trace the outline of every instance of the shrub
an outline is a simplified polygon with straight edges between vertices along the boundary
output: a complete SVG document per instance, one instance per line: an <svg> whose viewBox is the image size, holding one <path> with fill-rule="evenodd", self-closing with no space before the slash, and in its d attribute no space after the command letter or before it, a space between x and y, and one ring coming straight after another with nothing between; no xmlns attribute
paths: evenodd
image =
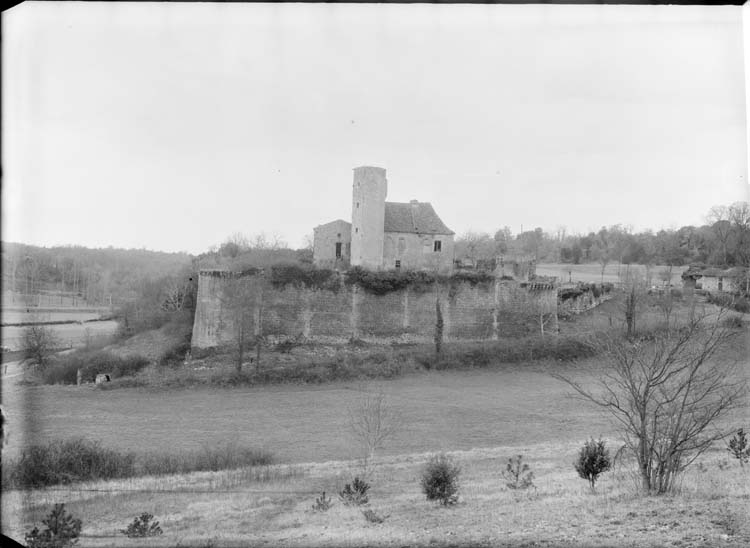
<svg viewBox="0 0 750 548"><path fill-rule="evenodd" d="M750 447L743 429L741 427L729 442L727 448L734 458L738 459L742 468L750 459Z"/></svg>
<svg viewBox="0 0 750 548"><path fill-rule="evenodd" d="M81 370L83 382L93 382L97 374L108 373L114 378L133 375L148 365L148 359L139 355L133 355L121 357L110 352L99 350L81 350L56 358L42 373L42 382L46 384L77 384L77 370Z"/></svg>
<svg viewBox="0 0 750 548"><path fill-rule="evenodd" d="M158 521L150 522L155 517L149 513L143 513L138 517L134 518L133 522L130 523L126 529L119 530L129 538L140 538L157 536L163 533Z"/></svg>
<svg viewBox="0 0 750 548"><path fill-rule="evenodd" d="M122 454L102 447L99 443L79 438L65 441L58 440L50 442L46 445L34 445L24 450L19 460L9 463L8 478L11 487L24 488L35 488L58 484L65 484L78 481L108 479L133 476L135 457L133 453Z"/></svg>
<svg viewBox="0 0 750 548"><path fill-rule="evenodd" d="M272 454L262 450L240 447L233 443L208 447L200 451L175 455L149 454L137 456L133 453L122 453L101 447L99 443L82 439L53 441L45 445L32 446L22 452L20 459L8 463L3 468L3 487L27 489L81 481L101 480L149 475L177 474L198 471L217 471L273 464L275 460Z"/></svg>
<svg viewBox="0 0 750 548"><path fill-rule="evenodd" d="M332 505L331 499L330 497L326 498L325 490L323 491L320 497L316 499L315 504L312 505L312 510L316 512L324 512L330 509Z"/></svg>
<svg viewBox="0 0 750 548"><path fill-rule="evenodd" d="M534 475L528 464L523 462L523 456L519 454L515 457L509 458L505 469L501 475L506 481L506 487L513 489L525 489L533 486L533 479Z"/></svg>
<svg viewBox="0 0 750 548"><path fill-rule="evenodd" d="M138 462L138 473L144 475L158 475L184 473L199 471L215 471L236 469L251 466L262 466L273 464L275 460L272 454L266 451L238 446L236 443L231 443L206 446L200 451L184 453L178 456L159 454L144 455Z"/></svg>
<svg viewBox="0 0 750 548"><path fill-rule="evenodd" d="M279 342L274 346L274 350L279 352L283 354L289 354L293 349L298 347L302 345L301 337L295 337L293 338L288 338L284 340Z"/></svg>
<svg viewBox="0 0 750 548"><path fill-rule="evenodd" d="M377 295L384 295L392 292L401 290L407 287L434 283L434 277L429 273L417 271L371 271L355 266L348 271L346 277L346 283L350 285L355 284L361 287L368 292Z"/></svg>
<svg viewBox="0 0 750 548"><path fill-rule="evenodd" d="M368 522L373 523L379 524L384 522L391 515L381 516L379 515L371 509L367 509L362 511L365 518Z"/></svg>
<svg viewBox="0 0 750 548"><path fill-rule="evenodd" d="M499 341L467 344L455 344L450 347L444 348L440 356L430 355L416 355L416 361L427 369L456 369L472 367L487 367L504 363L515 363L532 360L553 359L557 361L572 361L593 356L595 352L595 347L585 339L576 337L542 337L534 336Z"/></svg>
<svg viewBox="0 0 750 548"><path fill-rule="evenodd" d="M451 458L444 454L440 454L432 457L425 466L422 472L421 481L421 487L428 500L435 500L439 502L444 506L455 504L458 500L459 482L459 478L461 470L459 466L455 464Z"/></svg>
<svg viewBox="0 0 750 548"><path fill-rule="evenodd" d="M731 309L741 313L746 313L750 312L750 300L741 296L736 296L725 293L706 293L707 301L718 306Z"/></svg>
<svg viewBox="0 0 750 548"><path fill-rule="evenodd" d="M25 534L25 543L28 548L66 548L75 545L82 529L82 523L80 519L76 519L66 512L64 508L64 504L56 504L51 512L42 522L46 529L40 531L36 526L29 532Z"/></svg>
<svg viewBox="0 0 750 548"><path fill-rule="evenodd" d="M161 366L174 366L183 364L186 356L192 347L190 341L183 341L174 345L159 356L157 363Z"/></svg>
<svg viewBox="0 0 750 548"><path fill-rule="evenodd" d="M339 278L334 270L305 267L294 264L273 265L270 270L270 281L274 288L283 288L289 285L296 287L304 287L337 291L341 288Z"/></svg>
<svg viewBox="0 0 750 548"><path fill-rule="evenodd" d="M739 329L743 328L744 324L742 318L739 316L729 316L724 319L723 324L726 327L732 329Z"/></svg>
<svg viewBox="0 0 750 548"><path fill-rule="evenodd" d="M47 367L50 357L55 350L59 348L61 344L59 339L55 333L50 327L43 325L31 325L23 329L21 342L23 355L23 359L35 364L43 370Z"/></svg>
<svg viewBox="0 0 750 548"><path fill-rule="evenodd" d="M365 481L355 477L351 484L346 484L344 488L339 494L339 496L345 505L363 505L368 503L368 497L367 493L370 488L370 484Z"/></svg>
<svg viewBox="0 0 750 548"><path fill-rule="evenodd" d="M611 469L611 460L607 449L603 440L592 440L586 441L580 451L577 460L573 465L581 478L588 480L592 491L595 491L595 484L600 474Z"/></svg>

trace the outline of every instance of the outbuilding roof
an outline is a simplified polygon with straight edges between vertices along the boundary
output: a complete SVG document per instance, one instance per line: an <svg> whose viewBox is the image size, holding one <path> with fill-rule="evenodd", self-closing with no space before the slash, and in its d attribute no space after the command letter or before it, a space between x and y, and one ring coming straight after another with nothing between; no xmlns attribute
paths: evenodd
<svg viewBox="0 0 750 548"><path fill-rule="evenodd" d="M689 267L682 275L683 279L691 278L696 279L700 277L723 277L734 278L746 276L747 268L743 267L734 267L726 269L722 269L717 267L704 267L695 265Z"/></svg>
<svg viewBox="0 0 750 548"><path fill-rule="evenodd" d="M451 235L455 234L442 221L438 216L430 203L413 201L409 203L385 202L384 232L394 232L424 234L438 234Z"/></svg>

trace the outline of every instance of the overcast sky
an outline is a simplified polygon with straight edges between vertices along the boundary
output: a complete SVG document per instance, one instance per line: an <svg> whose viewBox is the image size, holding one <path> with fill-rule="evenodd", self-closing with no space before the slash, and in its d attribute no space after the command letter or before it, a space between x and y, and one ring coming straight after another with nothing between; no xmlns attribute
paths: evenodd
<svg viewBox="0 0 750 548"><path fill-rule="evenodd" d="M71 244L201 252L233 233L278 233L295 248L315 226L339 218L350 220L352 167L371 165L387 168L389 201L428 200L453 231L544 228L551 231L564 224L572 233L620 223L639 229L701 224L710 206L748 199L746 103L741 7L406 5L154 4L29 2L3 13L2 92L3 240L45 245Z"/></svg>

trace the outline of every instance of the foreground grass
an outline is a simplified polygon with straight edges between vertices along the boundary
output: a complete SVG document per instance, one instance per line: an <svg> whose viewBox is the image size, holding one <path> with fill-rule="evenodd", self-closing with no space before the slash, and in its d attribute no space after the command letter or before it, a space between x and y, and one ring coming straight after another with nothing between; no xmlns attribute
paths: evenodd
<svg viewBox="0 0 750 548"><path fill-rule="evenodd" d="M16 539L34 523L39 523L54 502L64 502L71 513L84 521L81 546L141 546L144 541L130 541L117 532L138 514L150 511L164 528L164 536L148 540L148 546L375 546L532 546L681 546L746 546L750 541L747 516L750 511L750 490L745 472L718 447L682 476L676 494L660 497L644 497L636 489L629 464L604 475L593 495L571 467L579 444L572 442L468 450L451 453L462 468L460 499L456 506L447 508L426 501L418 485L419 472L430 454L414 454L379 459L370 478L372 485L369 507L387 520L379 525L367 523L359 508L344 506L334 494L361 471L357 462L345 461L300 465L291 473L285 467L268 467L274 471L260 478L246 470L79 485L64 491L36 490L24 496L17 492L3 498L3 529ZM508 490L500 474L509 455L524 454L535 473L535 488L523 491ZM334 505L328 512L312 512L311 505L322 490L333 495Z"/></svg>

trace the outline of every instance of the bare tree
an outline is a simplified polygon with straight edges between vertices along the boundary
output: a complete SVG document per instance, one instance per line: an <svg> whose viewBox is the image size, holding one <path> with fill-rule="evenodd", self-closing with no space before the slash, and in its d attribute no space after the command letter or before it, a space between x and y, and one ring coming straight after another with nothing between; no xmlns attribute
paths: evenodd
<svg viewBox="0 0 750 548"><path fill-rule="evenodd" d="M309 233L304 236L303 241L303 249L311 251L314 249L314 233Z"/></svg>
<svg viewBox="0 0 750 548"><path fill-rule="evenodd" d="M456 257L465 257L472 261L472 267L476 268L479 260L488 260L494 258L495 254L496 242L491 238L489 234L481 232L468 231L455 240Z"/></svg>
<svg viewBox="0 0 750 548"><path fill-rule="evenodd" d="M722 264L726 265L728 258L728 241L731 234L730 209L726 206L713 206L708 212L707 219L711 226L712 231L721 244L722 254L723 259Z"/></svg>
<svg viewBox="0 0 750 548"><path fill-rule="evenodd" d="M631 341L614 335L605 338L597 344L607 359L606 367L593 373L593 386L587 386L559 374L553 375L571 386L578 397L599 407L610 415L622 434L626 447L636 458L643 489L649 493L662 494L673 488L675 477L715 442L727 435L716 423L729 412L743 404L747 388L746 381L736 374L736 365L725 360L712 360L716 353L727 344L734 333L723 327L721 314L712 318L704 314L679 328L660 332L650 338Z"/></svg>
<svg viewBox="0 0 750 548"><path fill-rule="evenodd" d="M375 393L363 391L363 396L354 407L349 409L349 428L354 438L361 446L363 453L363 461L365 472L368 471L377 450L382 449L387 442L392 439L401 426L400 416L397 409L389 404L385 395L382 391Z"/></svg>
<svg viewBox="0 0 750 548"><path fill-rule="evenodd" d="M648 282L637 271L633 271L628 267L622 279L624 298L623 308L627 330L626 336L630 339L635 335L637 324L637 319L647 294Z"/></svg>
<svg viewBox="0 0 750 548"><path fill-rule="evenodd" d="M734 245L735 264L747 266L750 266L750 202L737 202L729 206L728 217L732 226ZM746 292L748 291L746 278Z"/></svg>
<svg viewBox="0 0 750 548"><path fill-rule="evenodd" d="M34 364L43 369L47 366L49 357L59 348L61 344L58 338L50 327L40 324L25 327L22 336L22 343L23 359Z"/></svg>
<svg viewBox="0 0 750 548"><path fill-rule="evenodd" d="M606 268L612 259L613 252L611 243L608 237L606 230L602 229L597 236L594 245L594 254L597 261L601 266L601 282L603 285L603 279Z"/></svg>
<svg viewBox="0 0 750 548"><path fill-rule="evenodd" d="M164 310L172 312L182 310L185 306L187 300L190 293L190 281L172 277L168 279L165 284L164 290L164 297L160 307Z"/></svg>

